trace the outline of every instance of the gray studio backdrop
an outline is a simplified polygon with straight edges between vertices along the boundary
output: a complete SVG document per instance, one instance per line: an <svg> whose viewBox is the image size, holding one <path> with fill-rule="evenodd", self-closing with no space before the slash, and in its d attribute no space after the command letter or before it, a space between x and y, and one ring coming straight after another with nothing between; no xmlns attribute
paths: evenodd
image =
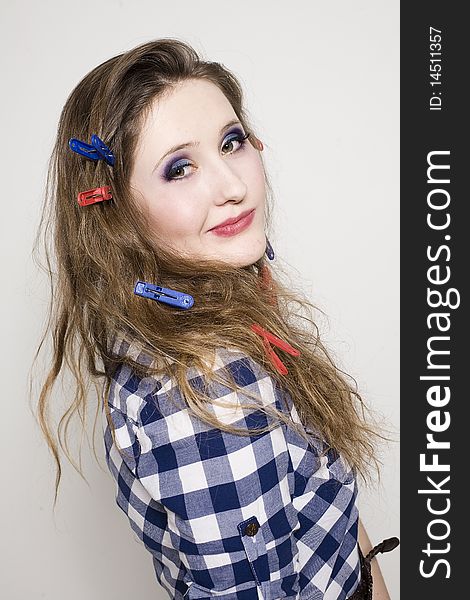
<svg viewBox="0 0 470 600"><path fill-rule="evenodd" d="M399 2L382 0L269 2L204 0L174 3L151 0L1 1L2 133L2 195L1 244L3 292L1 296L3 417L1 441L4 470L1 500L2 530L0 597L10 600L89 600L166 599L154 576L150 554L136 542L124 514L115 505L113 481L106 469L99 433L97 447L101 468L85 442L81 458L88 486L68 463L64 463L63 484L55 519L52 514L54 466L29 410L27 376L46 316L49 289L47 279L35 266L30 256L45 183L46 168L61 108L73 87L91 68L114 55L156 37L178 37L195 45L207 58L224 63L240 77L245 90L249 112L265 145L264 153L275 194L274 236L271 240L278 259L291 271L292 278L329 317L321 323L327 343L342 367L356 379L365 401L383 416L394 437L398 440L399 408ZM373 544L399 533L399 443L384 445L382 481L375 490L360 489L361 515ZM393 600L399 599L399 548L378 558ZM59 404L65 403L71 392L66 380L54 393Z"/></svg>

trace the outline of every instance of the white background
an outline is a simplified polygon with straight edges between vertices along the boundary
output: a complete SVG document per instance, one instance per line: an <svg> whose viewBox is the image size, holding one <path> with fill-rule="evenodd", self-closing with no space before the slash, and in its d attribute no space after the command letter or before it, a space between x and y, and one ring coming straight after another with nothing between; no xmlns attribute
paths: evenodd
<svg viewBox="0 0 470 600"><path fill-rule="evenodd" d="M167 599L155 579L150 554L135 541L126 518L114 502L114 483L105 466L99 430L97 437L100 469L85 442L82 459L89 487L65 461L62 486L55 518L52 513L54 465L29 408L27 377L45 322L49 292L46 276L32 263L31 252L40 212L48 158L51 151L60 111L71 90L86 73L101 62L140 43L159 37L177 37L192 44L208 59L221 62L239 76L245 91L249 113L265 146L264 155L275 192L274 234L271 240L278 261L290 270L292 278L329 317L323 328L326 340L343 369L355 377L365 401L382 415L398 441L399 411L399 1L359 0L272 2L199 0L192 2L105 0L1 2L2 144L2 210L0 246L3 284L1 302L3 416L0 451L4 461L0 505L2 539L0 596L9 600L90 600ZM373 544L399 533L399 446L396 441L383 447L382 483L374 490L360 490L361 516ZM399 599L399 549L378 558L393 600ZM55 398L62 406L72 395L67 383L56 390Z"/></svg>

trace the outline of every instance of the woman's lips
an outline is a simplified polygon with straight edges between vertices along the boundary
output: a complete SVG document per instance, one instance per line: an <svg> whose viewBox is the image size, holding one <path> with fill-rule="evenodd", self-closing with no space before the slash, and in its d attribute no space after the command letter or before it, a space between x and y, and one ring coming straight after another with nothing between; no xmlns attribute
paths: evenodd
<svg viewBox="0 0 470 600"><path fill-rule="evenodd" d="M210 231L216 235L224 237L228 237L239 233L247 228L252 222L254 218L255 212L254 208L250 213L235 223L228 225L211 229Z"/></svg>

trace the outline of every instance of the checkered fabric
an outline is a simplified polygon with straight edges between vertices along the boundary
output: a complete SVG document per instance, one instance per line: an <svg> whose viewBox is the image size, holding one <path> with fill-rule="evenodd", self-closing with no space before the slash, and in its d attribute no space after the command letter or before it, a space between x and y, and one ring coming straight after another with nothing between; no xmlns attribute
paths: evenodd
<svg viewBox="0 0 470 600"><path fill-rule="evenodd" d="M103 428L107 464L116 482L116 502L126 515L138 539L151 553L157 580L171 598L188 600L218 597L222 600L247 600L287 598L309 600L342 600L352 595L361 578L357 541L358 530L357 485L355 474L333 450L322 456L323 445L309 428L314 448L283 423L266 434L247 436L230 434L214 428L189 414L178 387L170 376L138 378L129 366L120 366L112 378L108 403L118 442L126 456L121 456L114 443L103 410ZM238 384L251 392L259 393L263 403L275 405L279 410L288 410L295 421L300 420L290 397L260 365L239 351L220 348L217 352L215 369L229 369ZM217 403L207 406L222 422L252 428L265 426L272 420L261 411L243 408L243 403L254 403L252 399L217 383L210 390ZM192 387L204 384L203 375L191 366L187 375ZM120 340L115 347L122 354L130 351L128 342ZM219 406L224 401L237 404L237 409ZM148 365L150 358L141 352L137 358Z"/></svg>

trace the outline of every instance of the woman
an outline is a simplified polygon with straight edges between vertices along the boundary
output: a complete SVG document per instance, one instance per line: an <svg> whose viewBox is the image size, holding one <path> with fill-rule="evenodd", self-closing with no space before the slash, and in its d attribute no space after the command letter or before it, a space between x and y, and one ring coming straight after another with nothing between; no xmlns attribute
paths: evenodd
<svg viewBox="0 0 470 600"><path fill-rule="evenodd" d="M331 361L312 318L300 311L313 305L289 290L266 262L275 258L266 234L270 220L269 185L261 155L263 143L255 136L244 108L242 91L234 75L222 65L202 60L192 48L179 40L167 38L141 45L94 68L73 90L62 111L51 169L51 195L43 223L53 220L58 279L50 328L55 342L53 366L39 397L39 421L57 463L56 498L61 475L59 453L47 418L48 396L65 358L77 378L77 389L66 419L86 408L85 372L98 385L103 384L101 398L107 464L117 484L117 504L127 514L131 527L152 555L157 580L172 598L274 598L371 598L371 565L375 600L389 598L373 554L393 548L399 540L377 546L365 560L371 545L359 520L357 505L357 474L366 481L374 453L373 437L381 437L364 419L361 397Z"/></svg>

